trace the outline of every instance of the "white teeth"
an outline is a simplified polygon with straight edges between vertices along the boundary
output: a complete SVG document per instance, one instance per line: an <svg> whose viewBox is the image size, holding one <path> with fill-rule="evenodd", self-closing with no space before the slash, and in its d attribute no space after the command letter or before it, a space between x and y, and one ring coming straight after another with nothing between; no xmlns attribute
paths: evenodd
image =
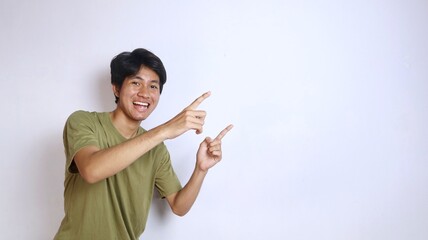
<svg viewBox="0 0 428 240"><path fill-rule="evenodd" d="M149 104L148 103L138 102L134 102L135 105L138 105L148 107Z"/></svg>

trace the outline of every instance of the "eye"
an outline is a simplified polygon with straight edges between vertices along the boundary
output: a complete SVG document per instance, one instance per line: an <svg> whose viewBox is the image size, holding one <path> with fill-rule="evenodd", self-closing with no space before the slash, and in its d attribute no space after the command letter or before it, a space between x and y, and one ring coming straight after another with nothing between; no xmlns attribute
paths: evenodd
<svg viewBox="0 0 428 240"><path fill-rule="evenodd" d="M157 85L151 85L151 88L154 89L158 89L160 87Z"/></svg>
<svg viewBox="0 0 428 240"><path fill-rule="evenodd" d="M136 86L140 86L140 83L137 81L132 81L131 84Z"/></svg>

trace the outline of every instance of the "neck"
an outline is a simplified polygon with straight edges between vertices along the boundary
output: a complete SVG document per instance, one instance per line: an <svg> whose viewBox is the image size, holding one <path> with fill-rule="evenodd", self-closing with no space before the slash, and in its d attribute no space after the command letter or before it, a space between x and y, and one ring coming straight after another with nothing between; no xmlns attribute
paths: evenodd
<svg viewBox="0 0 428 240"><path fill-rule="evenodd" d="M138 131L141 122L136 121L132 121L125 117L121 112L116 110L112 112L110 112L110 117L114 126L119 132L122 136L128 139L135 137Z"/></svg>

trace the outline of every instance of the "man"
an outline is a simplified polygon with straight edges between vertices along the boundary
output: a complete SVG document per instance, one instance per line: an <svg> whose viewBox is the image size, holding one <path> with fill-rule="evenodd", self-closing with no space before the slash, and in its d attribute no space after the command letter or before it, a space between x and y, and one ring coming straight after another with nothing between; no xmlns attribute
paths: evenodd
<svg viewBox="0 0 428 240"><path fill-rule="evenodd" d="M66 164L64 200L65 216L54 239L104 239L138 239L144 230L155 187L162 197L166 199L175 215L183 216L190 210L198 194L208 170L222 159L221 140L233 126L227 126L214 140L208 137L200 144L197 154L195 168L189 181L182 187L172 167L168 150L163 142L168 139L173 139L190 130L194 130L198 134L202 133L206 112L197 108L204 100L210 96L210 92L205 93L172 119L148 131L140 126L141 122L147 118L157 106L166 78L166 71L160 59L150 51L140 48L130 52L123 52L111 60L111 82L117 105L114 111L105 113L78 111L70 115L64 129L64 142L66 157Z"/></svg>

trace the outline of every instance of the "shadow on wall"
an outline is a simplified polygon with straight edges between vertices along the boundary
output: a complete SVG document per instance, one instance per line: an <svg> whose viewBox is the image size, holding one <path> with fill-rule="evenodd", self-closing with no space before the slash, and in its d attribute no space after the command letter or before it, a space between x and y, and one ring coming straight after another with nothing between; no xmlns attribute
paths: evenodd
<svg viewBox="0 0 428 240"><path fill-rule="evenodd" d="M100 102L96 102L95 111L110 111L114 110L116 106L113 92L111 84L111 79L110 75L109 70L103 69L103 71L100 71L96 78L95 84L96 84L94 93L98 94L98 98L96 99Z"/></svg>
<svg viewBox="0 0 428 240"><path fill-rule="evenodd" d="M34 225L41 224L34 232L34 234L41 237L40 239L51 239L55 234L64 215L63 208L63 186L64 180L65 158L62 141L62 129L56 129L54 134L48 136L35 144L43 150L37 160L39 169L35 171L37 177L34 184L38 185L37 190L38 194L34 195L36 199L32 200L37 203L37 208L33 211L40 211L33 215L39 217L38 221L34 221ZM37 229L42 229L41 232Z"/></svg>

